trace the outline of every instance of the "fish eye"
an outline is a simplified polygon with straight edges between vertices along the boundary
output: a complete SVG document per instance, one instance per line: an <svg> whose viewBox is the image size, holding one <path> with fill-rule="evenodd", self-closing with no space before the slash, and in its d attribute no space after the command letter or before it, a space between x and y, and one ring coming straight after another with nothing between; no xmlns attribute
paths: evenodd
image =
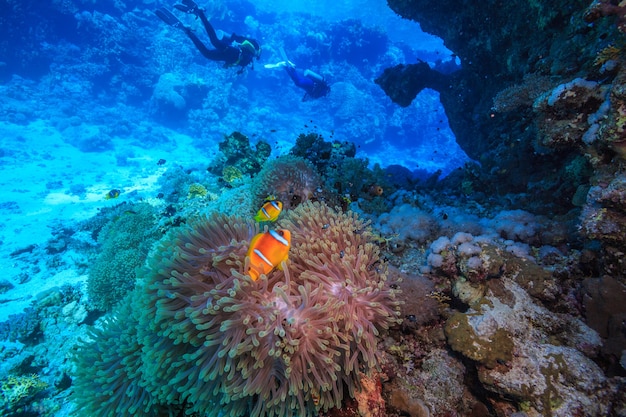
<svg viewBox="0 0 626 417"><path fill-rule="evenodd" d="M279 230L277 231L280 236L284 236L284 232L283 230Z"/></svg>

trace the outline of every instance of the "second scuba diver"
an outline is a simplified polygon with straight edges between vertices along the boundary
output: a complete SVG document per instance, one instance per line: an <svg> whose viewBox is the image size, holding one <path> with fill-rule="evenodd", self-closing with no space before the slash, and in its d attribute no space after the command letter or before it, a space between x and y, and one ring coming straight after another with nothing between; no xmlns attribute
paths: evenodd
<svg viewBox="0 0 626 417"><path fill-rule="evenodd" d="M266 64L264 68L276 68L283 67L291 78L295 85L305 90L305 94L302 99L302 101L307 101L320 98L326 96L330 91L330 87L325 78L309 69L303 70L296 68L295 64L288 60L285 54L281 47L281 53L284 60L275 64Z"/></svg>

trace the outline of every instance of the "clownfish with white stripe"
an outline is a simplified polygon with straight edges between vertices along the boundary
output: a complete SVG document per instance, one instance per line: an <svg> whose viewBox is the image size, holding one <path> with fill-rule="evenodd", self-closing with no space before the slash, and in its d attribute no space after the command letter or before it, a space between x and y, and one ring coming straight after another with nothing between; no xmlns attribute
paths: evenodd
<svg viewBox="0 0 626 417"><path fill-rule="evenodd" d="M283 202L273 199L267 199L254 217L255 222L272 222L276 220L280 214L282 210L283 206Z"/></svg>
<svg viewBox="0 0 626 417"><path fill-rule="evenodd" d="M262 274L267 275L276 268L281 269L281 263L288 260L288 255L291 244L291 234L288 230L282 229L272 230L258 234L252 238L247 255L249 258L249 267L246 272L255 282Z"/></svg>

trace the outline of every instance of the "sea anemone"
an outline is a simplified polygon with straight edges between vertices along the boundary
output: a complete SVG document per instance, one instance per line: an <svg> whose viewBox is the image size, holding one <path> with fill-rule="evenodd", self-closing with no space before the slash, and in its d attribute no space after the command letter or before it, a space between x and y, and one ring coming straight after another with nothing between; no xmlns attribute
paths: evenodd
<svg viewBox="0 0 626 417"><path fill-rule="evenodd" d="M259 207L266 198L271 195L283 202L285 209L289 209L297 207L298 205L315 197L322 184L321 179L315 168L310 162L303 158L290 155L285 155L277 158L266 163L256 178L256 182L254 186L256 192L255 203Z"/></svg>
<svg viewBox="0 0 626 417"><path fill-rule="evenodd" d="M80 415L90 416L113 417L128 415L136 417L150 417L159 415L167 408L156 403L156 399L142 386L141 359L142 344L136 338L136 313L131 309L130 298L126 298L118 307L116 316L104 322L102 327L94 327L88 331L88 340L79 341L72 358L75 365L73 379L73 402Z"/></svg>
<svg viewBox="0 0 626 417"><path fill-rule="evenodd" d="M378 367L377 334L398 320L395 292L387 281L387 271L368 226L355 215L339 213L320 203L306 203L288 213L279 224L292 232L292 246L289 263L254 281L245 274L249 241L259 230L250 220L214 214L165 237L154 250L148 262L144 283L138 286L133 297L132 310L138 319L127 313L120 317L138 338L128 357L119 349L118 361L78 361L80 384L85 385L90 373L107 376L114 382L125 376L133 387L142 386L124 395L111 388L103 397L86 398L84 388L78 403L82 409L100 415L114 414L120 402L164 407L172 411L181 409L204 416L312 416L323 410L340 406L346 390L352 396L359 383L359 372L367 372ZM93 342L80 346L87 358L103 355L100 336L95 333ZM107 400L106 396L115 396L117 400Z"/></svg>

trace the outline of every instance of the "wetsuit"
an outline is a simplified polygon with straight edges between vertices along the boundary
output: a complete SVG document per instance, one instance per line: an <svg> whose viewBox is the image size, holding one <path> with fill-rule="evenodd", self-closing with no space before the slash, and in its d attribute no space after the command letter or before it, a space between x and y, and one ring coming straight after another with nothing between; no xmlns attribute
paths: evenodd
<svg viewBox="0 0 626 417"><path fill-rule="evenodd" d="M305 90L306 94L303 98L303 102L309 99L316 99L327 95L330 90L329 86L324 80L306 76L304 72L291 66L286 66L285 69L295 84L297 86Z"/></svg>
<svg viewBox="0 0 626 417"><path fill-rule="evenodd" d="M224 61L224 67L237 66L245 67L253 61L255 54L248 48L240 46L246 42L250 43L256 51L260 50L259 44L253 39L234 34L227 38L220 40L211 24L202 10L199 10L197 15L201 20L211 43L217 49L208 49L200 39L188 28L183 28L184 32L192 41L196 47L207 59L215 61ZM233 46L232 41L237 42L238 45Z"/></svg>

